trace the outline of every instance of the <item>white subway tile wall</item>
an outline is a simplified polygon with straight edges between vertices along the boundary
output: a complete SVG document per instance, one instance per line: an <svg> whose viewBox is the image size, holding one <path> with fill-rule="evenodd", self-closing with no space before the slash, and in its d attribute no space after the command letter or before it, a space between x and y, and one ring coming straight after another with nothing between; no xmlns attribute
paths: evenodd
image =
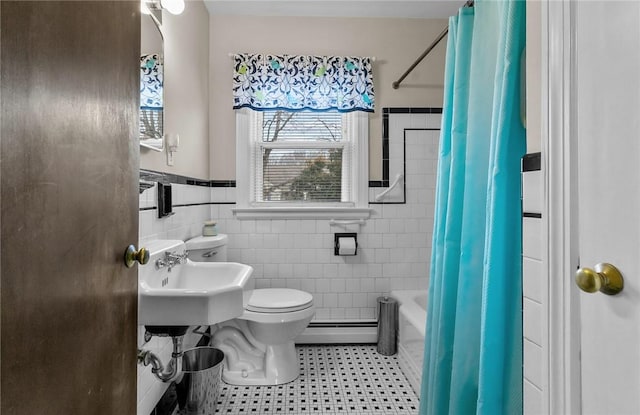
<svg viewBox="0 0 640 415"><path fill-rule="evenodd" d="M543 411L543 398L542 391L536 386L532 384L529 380L525 378L524 381L524 397L523 414L545 414L545 411Z"/></svg>
<svg viewBox="0 0 640 415"><path fill-rule="evenodd" d="M543 200L542 195L542 180L543 178L541 170L531 171L523 173L522 178L523 204L523 212L542 213L542 204Z"/></svg>
<svg viewBox="0 0 640 415"><path fill-rule="evenodd" d="M533 385L537 387L543 383L543 368L541 364L542 360L542 348L538 345L525 338L523 341L524 359L523 358L524 366L524 378L530 382Z"/></svg>
<svg viewBox="0 0 640 415"><path fill-rule="evenodd" d="M547 283L543 278L542 269L542 250L543 246L542 229L542 219L535 217L523 217L523 343L524 355L523 359L524 367L524 415L544 414L543 391L547 391L546 375L544 371L543 359L545 352L546 337L548 332L545 315ZM541 214L543 197L542 174L540 170L522 172L523 211L530 214Z"/></svg>
<svg viewBox="0 0 640 415"><path fill-rule="evenodd" d="M140 196L139 233L139 240L141 247L150 240L161 239L177 239L184 240L201 234L203 222L211 218L211 188L207 187L177 184L172 184L173 215L165 218L158 218L158 213L156 209L157 203L157 185L144 191Z"/></svg>
<svg viewBox="0 0 640 415"><path fill-rule="evenodd" d="M232 214L233 204L213 204L211 217L218 221L219 231L229 235L228 260L251 264L254 268L254 280L257 288L277 288L286 287L303 289L313 294L316 307L315 321L338 320L375 320L376 297L397 289L427 289L433 222L439 131L413 128L439 128L439 114L390 114L389 153L402 154L406 147L406 204L371 204L372 216L364 225L330 226L328 220L238 220ZM335 232L358 232L358 255L350 257L335 256L333 250ZM213 203L229 202L231 194L214 187L212 193ZM392 179L396 171L404 172L403 161L390 163L389 175ZM381 192L377 187L374 195Z"/></svg>

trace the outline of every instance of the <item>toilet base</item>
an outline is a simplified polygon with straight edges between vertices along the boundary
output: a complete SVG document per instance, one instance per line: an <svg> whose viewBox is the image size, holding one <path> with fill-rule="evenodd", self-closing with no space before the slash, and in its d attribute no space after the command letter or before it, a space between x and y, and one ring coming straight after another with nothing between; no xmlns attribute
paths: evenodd
<svg viewBox="0 0 640 415"><path fill-rule="evenodd" d="M223 371L222 378L224 382L233 385L247 386L251 385L262 386L278 385L294 381L299 375L299 363L293 342L290 342L282 344L266 346L263 364L262 368L239 370L229 370L226 366Z"/></svg>

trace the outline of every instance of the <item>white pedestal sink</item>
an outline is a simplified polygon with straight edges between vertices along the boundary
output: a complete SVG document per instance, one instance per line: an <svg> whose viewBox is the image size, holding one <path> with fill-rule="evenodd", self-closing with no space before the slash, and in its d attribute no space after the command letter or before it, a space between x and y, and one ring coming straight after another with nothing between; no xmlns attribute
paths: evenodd
<svg viewBox="0 0 640 415"><path fill-rule="evenodd" d="M179 326L210 325L238 317L244 312L243 293L244 289L254 269L248 265L230 262L216 262L204 263L185 260L171 266L157 267L158 259L167 263L165 251L179 255L186 253L184 242L179 240L157 240L146 245L151 255L148 264L139 267L139 296L138 317L140 325Z"/></svg>

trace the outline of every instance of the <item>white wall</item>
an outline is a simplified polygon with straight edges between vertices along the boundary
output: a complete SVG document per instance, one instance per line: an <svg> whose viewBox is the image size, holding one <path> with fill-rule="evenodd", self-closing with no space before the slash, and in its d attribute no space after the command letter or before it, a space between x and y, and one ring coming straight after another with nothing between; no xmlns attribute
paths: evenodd
<svg viewBox="0 0 640 415"><path fill-rule="evenodd" d="M526 10L526 91L526 101L527 109L526 113L527 123L527 153L541 152L541 60L541 2L537 1L527 1Z"/></svg>
<svg viewBox="0 0 640 415"><path fill-rule="evenodd" d="M547 388L546 377L544 373L543 356L547 353L546 346L547 342L545 337L549 327L545 321L546 294L547 286L542 270L542 219L533 217L523 217L523 224L523 335L524 411L525 415L543 414L543 393L548 393ZM523 201L523 212L542 214L542 170L526 172L522 173Z"/></svg>
<svg viewBox="0 0 640 415"><path fill-rule="evenodd" d="M143 147L140 152L140 167L144 169L167 172L204 179L209 179L209 97L208 93L209 77L209 26L208 13L202 0L186 1L185 11L180 15L176 16L163 12L164 53L165 123L165 133L177 133L180 137L180 149L174 156L174 166L166 166L166 152L159 153Z"/></svg>
<svg viewBox="0 0 640 415"><path fill-rule="evenodd" d="M141 15L141 46L140 51L142 55L157 53L162 54L163 48L163 41L162 36L152 18Z"/></svg>
<svg viewBox="0 0 640 415"><path fill-rule="evenodd" d="M218 180L235 179L235 120L232 108L232 61L227 54L236 52L295 54L375 56L377 61L373 65L376 99L376 111L370 118L370 180L381 180L381 131L383 107L442 107L446 39L442 41L412 73L396 91L390 86L433 41L448 23L442 19L282 17L211 16L210 21L210 113L211 129L210 166L211 178Z"/></svg>

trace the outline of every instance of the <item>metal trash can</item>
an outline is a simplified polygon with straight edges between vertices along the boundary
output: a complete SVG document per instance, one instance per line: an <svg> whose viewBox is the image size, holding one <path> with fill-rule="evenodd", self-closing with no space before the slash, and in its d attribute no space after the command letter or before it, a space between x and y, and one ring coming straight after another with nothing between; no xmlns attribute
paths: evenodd
<svg viewBox="0 0 640 415"><path fill-rule="evenodd" d="M377 297L378 311L378 323L377 332L378 336L377 351L380 354L388 356L396 354L397 350L398 306L397 300L387 296Z"/></svg>
<svg viewBox="0 0 640 415"><path fill-rule="evenodd" d="M182 381L177 386L179 398L180 414L189 415L214 415L218 398L224 357L224 353L220 350L209 346L203 346L184 351L182 362L183 371L184 375Z"/></svg>

